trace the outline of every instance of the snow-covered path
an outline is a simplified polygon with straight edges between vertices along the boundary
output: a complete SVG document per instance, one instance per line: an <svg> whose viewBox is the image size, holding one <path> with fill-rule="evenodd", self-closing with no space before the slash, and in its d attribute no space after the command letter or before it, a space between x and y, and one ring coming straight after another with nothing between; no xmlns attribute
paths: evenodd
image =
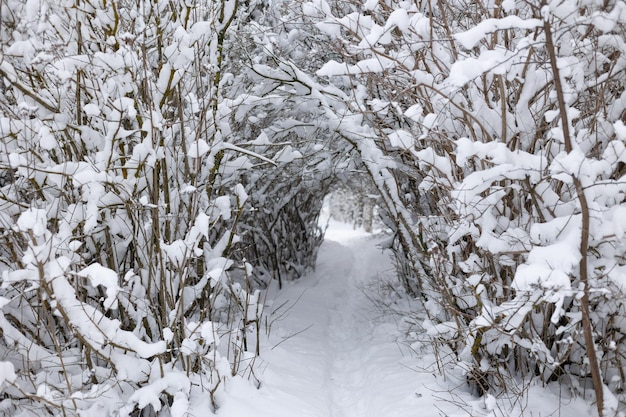
<svg viewBox="0 0 626 417"><path fill-rule="evenodd" d="M345 229L329 230L326 242L321 246L316 272L281 291L274 302L274 312L267 317L270 330L269 344L261 356L266 363L260 367L262 390L241 395L261 398L250 398L246 401L228 401L218 414L227 416L352 417L409 416L420 415L415 387L416 372L405 362L410 357L396 341L397 326L382 319L381 312L371 300L371 294L378 291L377 280L392 273L392 264L377 245L381 241L366 234Z"/></svg>
<svg viewBox="0 0 626 417"><path fill-rule="evenodd" d="M376 244L375 240L344 233L331 234L321 249L316 273L285 291L281 298L298 299L274 336L284 341L268 355L268 360L275 364L281 362L281 369L268 370L264 383L286 392L303 403L298 408L301 416L329 417L355 417L391 415L384 410L392 399L389 394L410 399L414 394L409 387L389 380L405 373L410 378L415 377L415 373L402 366L403 354L393 342L396 327L376 322L379 314L366 294L373 289L373 282L384 274L389 274L391 266ZM297 376L291 384L285 384L284 376L290 373ZM385 386L395 386L391 393L389 389L381 393ZM298 336L289 336L303 330ZM411 400L410 408L415 409Z"/></svg>
<svg viewBox="0 0 626 417"><path fill-rule="evenodd" d="M318 357L317 372L311 374L305 390L317 386L323 398L316 402L323 408L311 407L310 416L349 417L390 415L384 409L392 399L390 395L411 398L414 394L410 385L404 387L395 380L403 373L408 378L414 378L416 374L402 365L403 354L394 342L396 327L380 322L379 313L367 295L374 289L375 281L389 272L390 265L375 245L377 241L370 239L362 239L355 242L345 242L327 241L321 250L318 269L284 325L295 331L299 328L309 328L300 337L285 341L284 348L297 350L302 356L292 356L293 362L307 362L307 358ZM301 291L301 287L295 287L294 291Z"/></svg>
<svg viewBox="0 0 626 417"><path fill-rule="evenodd" d="M557 415L560 392L542 387L529 387L533 401L489 400L473 398L465 387L463 376L453 372L443 376L437 372L435 355L429 343L414 342L411 349L400 338L398 323L400 316L383 312L378 302L395 299L387 293L394 283L392 263L378 246L382 239L345 228L330 229L320 251L315 272L277 292L270 311L266 311L265 338L260 358L255 369L262 387L257 391L248 380L234 379L218 399L218 415L224 417L351 417L510 416L527 415L535 417ZM588 416L590 407L581 400L571 399L562 411L571 417ZM423 334L417 338L428 341Z"/></svg>

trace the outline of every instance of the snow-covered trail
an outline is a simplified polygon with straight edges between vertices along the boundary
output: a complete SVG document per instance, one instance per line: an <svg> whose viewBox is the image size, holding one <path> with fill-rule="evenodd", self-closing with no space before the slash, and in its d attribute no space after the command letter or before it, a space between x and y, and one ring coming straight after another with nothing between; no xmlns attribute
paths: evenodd
<svg viewBox="0 0 626 417"><path fill-rule="evenodd" d="M450 369L443 375L438 372L435 355L426 335L416 325L412 349L404 342L399 329L400 315L383 312L376 301L395 299L387 294L395 283L393 265L378 245L382 239L344 227L329 230L319 253L316 271L276 293L272 306L265 312L264 341L255 372L261 383L261 389L257 389L246 379L233 379L218 396L218 417L425 417L436 416L457 417L544 416L563 415L578 417L590 415L590 405L577 398L564 401L559 386L545 387L538 385L528 387L527 396L521 400L476 398L469 394L463 374Z"/></svg>
<svg viewBox="0 0 626 417"><path fill-rule="evenodd" d="M381 241L361 232L340 229L330 231L319 253L316 271L280 292L274 302L274 312L266 318L271 326L269 342L261 356L265 362L261 367L262 389L252 396L260 395L263 399L254 399L254 414L246 414L245 405L231 401L217 414L231 416L254 415L258 416L343 417L417 416L421 414L418 406L419 398L415 392L416 372L404 363L408 353L396 342L397 326L382 319L380 311L371 300L371 293L377 291L377 280L392 273L392 266L388 258L377 245Z"/></svg>
<svg viewBox="0 0 626 417"><path fill-rule="evenodd" d="M417 398L414 392L416 373L403 364L407 356L396 342L397 326L381 319L381 312L372 301L378 290L378 283L386 276L393 273L390 261L377 245L381 240L344 229L331 229L324 244L320 250L316 272L306 282L298 283L284 293L285 297L299 296L299 300L284 321L277 336L285 338L301 329L307 329L298 336L286 340L279 346L285 350L276 352L276 361L289 359L285 366L292 369L300 364L309 366L299 375L305 375L309 370L309 376L295 385L293 394L310 403L300 408L300 416L330 417L401 416L416 415ZM276 373L276 379L268 375L267 384L281 385L283 376Z"/></svg>

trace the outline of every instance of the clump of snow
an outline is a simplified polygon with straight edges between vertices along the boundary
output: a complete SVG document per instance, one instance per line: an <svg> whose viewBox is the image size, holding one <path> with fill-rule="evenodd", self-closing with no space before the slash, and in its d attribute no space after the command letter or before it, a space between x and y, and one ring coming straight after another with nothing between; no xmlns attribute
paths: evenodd
<svg viewBox="0 0 626 417"><path fill-rule="evenodd" d="M14 366L11 362L0 362L0 388L6 383L13 383L17 377Z"/></svg>
<svg viewBox="0 0 626 417"><path fill-rule="evenodd" d="M208 272L206 273L210 278L213 286L220 281L224 275L225 271L226 271L232 266L233 262L232 260L221 257L217 257L210 260L207 264L206 268Z"/></svg>
<svg viewBox="0 0 626 417"><path fill-rule="evenodd" d="M377 9L379 5L379 0L366 0L364 4L363 5L363 9L367 11L373 11Z"/></svg>
<svg viewBox="0 0 626 417"><path fill-rule="evenodd" d="M330 60L324 64L316 73L319 76L328 76L344 74L346 73L346 64L338 62L334 60Z"/></svg>
<svg viewBox="0 0 626 417"><path fill-rule="evenodd" d="M531 30L543 26L543 21L539 19L523 19L515 15L510 15L500 19L490 18L482 21L467 31L455 34L454 38L461 43L464 48L471 49L479 43L487 34L495 32L499 30L503 30L515 28Z"/></svg>
<svg viewBox="0 0 626 417"><path fill-rule="evenodd" d="M404 114L407 117L416 122L419 122L423 116L423 107L419 104L414 104L405 111Z"/></svg>
<svg viewBox="0 0 626 417"><path fill-rule="evenodd" d="M107 296L103 303L105 309L117 309L117 295L121 289L118 284L118 276L116 272L97 263L94 263L78 272L78 276L89 277L91 284L95 287L101 285L105 287Z"/></svg>
<svg viewBox="0 0 626 417"><path fill-rule="evenodd" d="M231 217L231 201L229 196L221 196L216 198L214 202L214 209L213 209L210 217L215 218L220 217L225 220L229 220Z"/></svg>
<svg viewBox="0 0 626 417"><path fill-rule="evenodd" d="M516 2L516 0L504 0L501 5L503 10L508 13L509 13L513 12L516 8L517 7Z"/></svg>
<svg viewBox="0 0 626 417"><path fill-rule="evenodd" d="M410 28L410 22L409 15L405 9L401 8L393 11L389 16L386 23L386 29L394 26L403 32L408 32Z"/></svg>
<svg viewBox="0 0 626 417"><path fill-rule="evenodd" d="M302 153L294 149L291 145L287 145L283 150L281 150L276 158L276 162L289 163L296 159L302 158Z"/></svg>
<svg viewBox="0 0 626 417"><path fill-rule="evenodd" d="M425 130L430 130L437 126L437 115L433 113L429 113L429 114L425 116L423 121L422 124Z"/></svg>
<svg viewBox="0 0 626 417"><path fill-rule="evenodd" d="M47 150L51 150L57 147L58 143L56 139L48 127L42 126L39 131L39 144L41 148Z"/></svg>
<svg viewBox="0 0 626 417"><path fill-rule="evenodd" d="M156 412L160 411L163 405L160 398L162 392L166 392L175 396L178 393L183 394L186 399L191 389L191 383L188 377L183 373L170 371L162 378L156 380L134 392L130 397L127 405L120 410L120 416L124 417L128 417L136 405L140 410L150 405ZM178 406L182 408L183 403Z"/></svg>
<svg viewBox="0 0 626 417"><path fill-rule="evenodd" d="M207 142L203 139L200 139L190 145L188 149L187 156L194 158L199 158L208 153L211 149Z"/></svg>
<svg viewBox="0 0 626 417"><path fill-rule="evenodd" d="M388 135L389 140L392 146L404 149L412 149L414 139L411 133L401 129L400 129L393 132Z"/></svg>
<svg viewBox="0 0 626 417"><path fill-rule="evenodd" d="M89 103L84 106L83 105L83 110L87 116L93 117L96 116L100 115L101 111L100 108L97 104L93 103Z"/></svg>
<svg viewBox="0 0 626 417"><path fill-rule="evenodd" d="M47 215L46 210L42 209L30 208L21 213L16 223L16 227L18 231L25 232L31 231L37 237L42 236L47 230Z"/></svg>
<svg viewBox="0 0 626 417"><path fill-rule="evenodd" d="M513 52L503 49L497 49L495 50L486 50L481 53L479 57L475 58L467 58L463 60L456 61L452 66L447 81L451 86L458 87L462 87L470 81L478 77L484 73L489 72L501 75L509 71L509 69L517 52Z"/></svg>
<svg viewBox="0 0 626 417"><path fill-rule="evenodd" d="M248 199L248 195L245 190L245 188L242 184L238 184L234 187L233 191L237 198L239 206L242 207Z"/></svg>
<svg viewBox="0 0 626 417"><path fill-rule="evenodd" d="M163 251L167 256L170 261L175 265L182 267L185 261L191 254L191 248L185 240L181 239L178 239L168 244L161 242L160 246Z"/></svg>
<svg viewBox="0 0 626 417"><path fill-rule="evenodd" d="M596 11L592 17L592 24L599 30L605 33L612 32L618 24L626 22L626 5L622 2L616 2L614 7L610 12Z"/></svg>
<svg viewBox="0 0 626 417"><path fill-rule="evenodd" d="M396 62L390 59L383 57L377 57L375 58L370 58L364 59L352 65L348 65L332 60L325 63L316 73L319 76L329 76L357 74L372 73L379 73L395 66Z"/></svg>
<svg viewBox="0 0 626 417"><path fill-rule="evenodd" d="M623 121L619 120L613 124L613 126L616 134L619 139L626 142L626 126Z"/></svg>

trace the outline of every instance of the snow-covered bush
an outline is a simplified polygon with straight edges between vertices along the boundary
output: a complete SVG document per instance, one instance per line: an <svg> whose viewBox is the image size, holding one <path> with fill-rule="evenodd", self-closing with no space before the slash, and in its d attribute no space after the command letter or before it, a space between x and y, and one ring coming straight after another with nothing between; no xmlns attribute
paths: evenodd
<svg viewBox="0 0 626 417"><path fill-rule="evenodd" d="M518 376L534 376L545 382L562 379L584 394L585 379L592 378L600 414L613 414L625 379L624 269L625 265L624 167L626 163L626 46L624 39L626 8L621 0L495 0L486 2L371 0L156 2L65 0L11 0L0 2L0 136L3 148L0 157L0 330L0 387L3 391L2 409L16 415L156 413L167 408L173 416L197 409L201 396L215 409L217 391L230 377L247 372L258 347L260 296L254 284L297 277L312 266L323 235L317 220L326 193L365 174L378 194L377 205L395 234L392 244L402 285L426 305L428 332L479 393L505 391Z"/></svg>
<svg viewBox="0 0 626 417"><path fill-rule="evenodd" d="M326 52L326 62L315 71L292 81L308 87L307 93L318 98L330 130L353 145L381 195L381 207L394 224L396 235L395 249L405 288L422 297L430 315L427 325L432 336L453 353L477 392L506 390L511 375L534 375L547 382L567 375L574 389L589 376L593 381L600 413L612 414L616 403L601 399L620 392L624 381L623 354L623 204L625 43L626 10L622 1L518 1L468 2L340 1L301 1L302 33L310 34L305 41Z"/></svg>
<svg viewBox="0 0 626 417"><path fill-rule="evenodd" d="M235 145L230 120L239 102L225 95L232 77L225 54L238 5L236 0L209 2L60 1L11 1L0 4L0 89L0 137L2 141L0 192L1 265L0 309L0 377L4 412L17 416L70 415L150 415L169 408L170 415L181 416L194 409L207 411L217 406L215 393L230 377L247 372L258 346L252 336L262 311L261 300L250 284L252 265L232 259L239 219L248 206L242 175L264 157Z"/></svg>

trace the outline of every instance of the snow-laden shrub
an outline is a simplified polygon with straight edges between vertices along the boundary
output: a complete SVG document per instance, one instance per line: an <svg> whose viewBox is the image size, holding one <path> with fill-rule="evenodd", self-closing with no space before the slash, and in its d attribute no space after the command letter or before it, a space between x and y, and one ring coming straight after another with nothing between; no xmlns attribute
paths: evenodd
<svg viewBox="0 0 626 417"><path fill-rule="evenodd" d="M262 309L260 296L250 285L252 265L232 259L238 220L249 205L241 174L264 157L234 145L230 119L238 101L223 99L230 79L224 52L239 3L234 0L215 2L52 1L11 1L0 4L0 89L0 136L3 148L0 154L0 274L0 375L3 412L26 416L57 415L128 416L142 409L145 415L165 410L180 417L203 401L205 411L215 406L215 392L230 378L247 372L258 345L254 335Z"/></svg>
<svg viewBox="0 0 626 417"><path fill-rule="evenodd" d="M451 350L477 392L506 390L511 376L533 375L546 382L568 376L574 390L589 376L593 379L599 411L610 415L616 403L607 400L604 410L601 398L619 394L624 381L623 352L623 189L625 46L623 39L626 14L623 1L477 2L325 1L300 1L301 42L326 53L326 62L291 83L305 85L312 96L318 97L329 129L353 145L381 195L381 207L394 224L397 239L393 242L405 287L422 298L431 317L425 325L434 339Z"/></svg>

